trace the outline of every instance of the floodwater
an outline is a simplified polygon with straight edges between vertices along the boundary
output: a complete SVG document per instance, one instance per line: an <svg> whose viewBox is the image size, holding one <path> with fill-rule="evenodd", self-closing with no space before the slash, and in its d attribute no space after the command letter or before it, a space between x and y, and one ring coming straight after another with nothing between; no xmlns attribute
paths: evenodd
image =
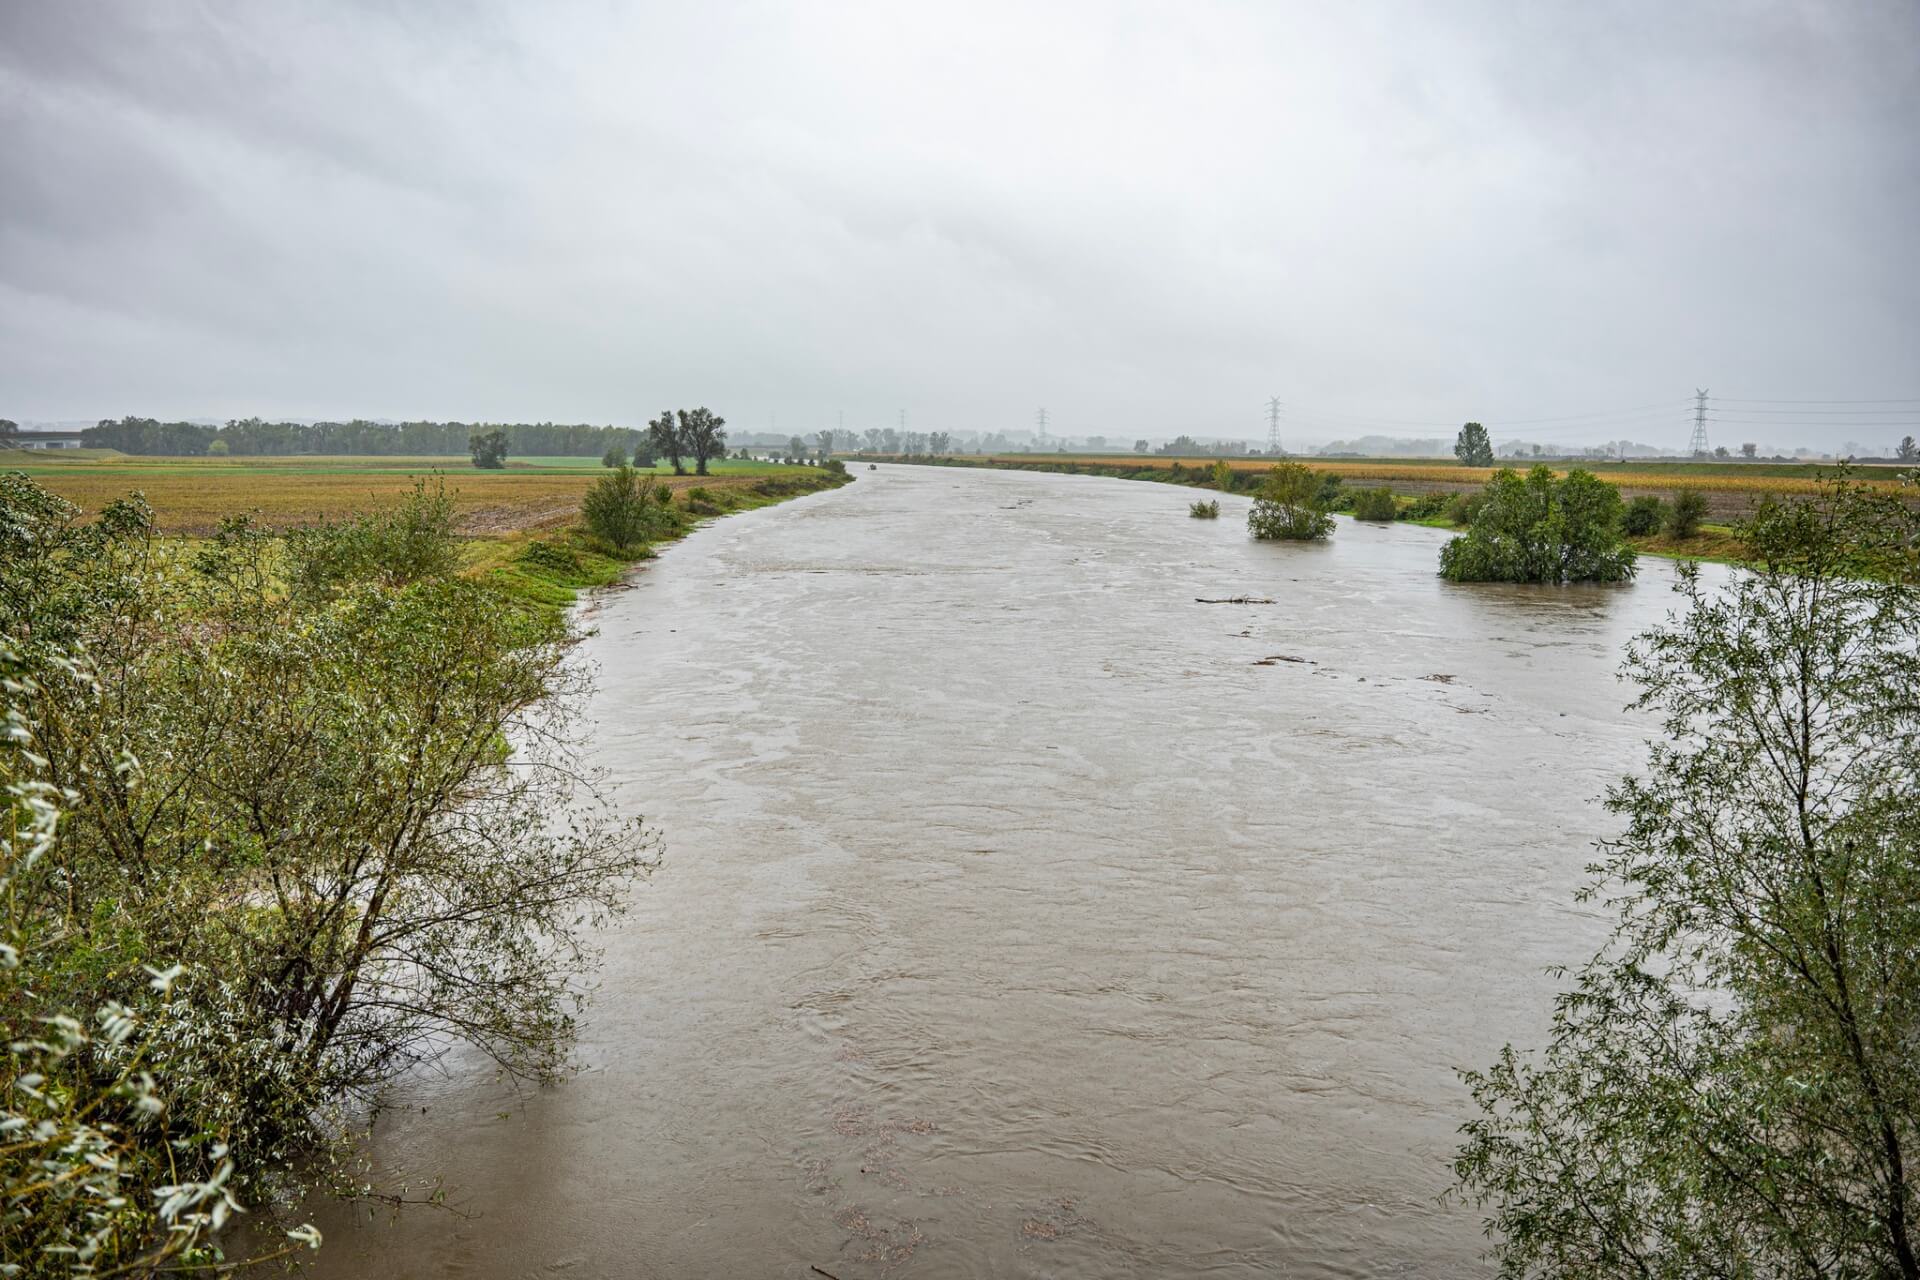
<svg viewBox="0 0 1920 1280"><path fill-rule="evenodd" d="M613 937L570 1082L517 1092L467 1056L397 1091L369 1152L385 1178L443 1182L452 1211L324 1217L320 1277L774 1277L989 1276L1454 1276L1486 1274L1477 1214L1440 1200L1467 1100L1454 1072L1542 1033L1554 984L1541 970L1588 955L1603 926L1570 898L1608 817L1592 799L1641 757L1647 732L1614 675L1625 641L1673 608L1671 566L1650 560L1632 588L1562 590L1448 585L1434 575L1441 532L1343 521L1326 546L1255 544L1244 532L1245 499L1226 498L1218 522L1187 517L1188 490L1116 480L958 469L861 467L849 488L720 521L677 545L595 611L596 750L624 807L644 813L666 840L667 859Z"/></svg>

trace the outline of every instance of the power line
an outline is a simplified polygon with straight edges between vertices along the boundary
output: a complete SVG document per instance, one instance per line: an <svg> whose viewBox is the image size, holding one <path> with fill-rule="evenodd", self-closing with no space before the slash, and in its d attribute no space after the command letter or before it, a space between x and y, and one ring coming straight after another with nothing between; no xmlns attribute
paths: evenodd
<svg viewBox="0 0 1920 1280"><path fill-rule="evenodd" d="M1667 402L1615 410L1599 411L1530 419L1505 419L1477 418L1490 429L1586 421L1620 420L1638 416L1678 413L1690 406L1690 401ZM1465 420L1399 420L1362 417L1334 412L1317 412L1302 409L1303 417L1295 421L1310 420L1319 425L1345 425L1350 428L1417 427L1438 430L1456 430Z"/></svg>
<svg viewBox="0 0 1920 1280"><path fill-rule="evenodd" d="M1740 405L1735 411L1740 413L1776 416L1813 416L1836 415L1856 416L1912 414L1920 410L1920 405L1889 409L1837 408L1824 409L1814 408L1769 409Z"/></svg>
<svg viewBox="0 0 1920 1280"><path fill-rule="evenodd" d="M1863 399L1858 400L1836 399L1810 400L1760 399L1745 399L1721 397L1721 403L1747 405L1783 404L1798 405L1847 405L1870 404L1920 404L1920 397L1911 398Z"/></svg>
<svg viewBox="0 0 1920 1280"><path fill-rule="evenodd" d="M1849 428L1876 429L1920 426L1920 420L1911 419L1903 420L1844 421L1826 420L1783 421L1774 419L1727 418L1716 416L1711 421L1733 425L1749 425L1776 428Z"/></svg>

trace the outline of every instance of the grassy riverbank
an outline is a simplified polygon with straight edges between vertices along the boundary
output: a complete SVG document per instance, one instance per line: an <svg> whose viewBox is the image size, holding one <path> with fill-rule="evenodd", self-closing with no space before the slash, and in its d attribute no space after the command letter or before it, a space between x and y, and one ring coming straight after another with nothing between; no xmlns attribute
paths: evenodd
<svg viewBox="0 0 1920 1280"><path fill-rule="evenodd" d="M46 451L0 450L0 471L18 471L90 514L130 492L139 492L152 509L156 532L188 541L207 537L230 515L248 513L267 529L312 526L389 506L411 493L418 483L443 484L452 502L465 574L487 580L522 599L556 607L570 604L579 590L612 584L635 563L653 554L646 546L623 556L596 542L578 526L581 498L607 471L596 458L514 458L501 470L477 470L465 457L279 456L235 458L134 456L107 450ZM730 460L714 463L711 476L676 476L664 464L653 472L673 496L659 541L671 541L691 530L702 519L743 511L845 484L849 477L829 468Z"/></svg>
<svg viewBox="0 0 1920 1280"><path fill-rule="evenodd" d="M0 965L0 1132L0 1255L41 1259L88 1250L104 1275L229 1269L217 1237L233 1207L252 1210L264 1260L319 1246L321 1234L284 1214L313 1190L355 1195L352 1120L392 1081L463 1040L517 1079L550 1082L566 1073L582 983L598 964L591 934L622 913L632 884L656 862L658 840L581 769L577 728L590 678L566 657L581 630L565 610L579 589L606 584L703 520L848 483L846 469L753 466L630 489L645 506L637 522L582 526L579 498L605 469L550 466L483 478L487 499L458 501L455 475L385 459L352 465L25 458L0 460L0 890L0 942L18 962ZM358 500L330 506L342 491L306 492L321 475L353 483ZM556 472L576 494L549 514ZM517 524L473 517L519 511Z"/></svg>
<svg viewBox="0 0 1920 1280"><path fill-rule="evenodd" d="M761 466L758 478L747 476L727 485L681 485L667 509L670 519L663 533L650 543L625 554L616 553L575 522L558 528L527 529L471 539L464 545L467 573L485 578L518 598L561 608L573 602L579 591L615 584L634 564L653 557L655 546L682 538L704 519L750 510L851 483L850 474L826 468Z"/></svg>
<svg viewBox="0 0 1920 1280"><path fill-rule="evenodd" d="M1664 532L1626 539L1639 553L1669 558L1738 564L1746 553L1732 526L1766 496L1818 494L1822 467L1794 465L1674 462L1666 463L1599 463L1579 465L1620 490L1624 500L1648 494L1667 501L1684 489L1703 494L1711 517L1690 537L1675 538ZM1399 519L1439 529L1464 529L1452 499L1479 493L1498 468L1465 467L1436 460L1336 459L1294 458L1338 487L1343 499L1361 488L1389 488L1399 507ZM1218 490L1214 470L1220 459L1149 456L1022 454L939 457L888 457L884 461L925 465L977 467L1103 476ZM1226 459L1236 493L1250 494L1273 463L1265 459ZM1857 468L1853 477L1870 488L1896 490L1904 468ZM1515 468L1532 465L1515 459Z"/></svg>

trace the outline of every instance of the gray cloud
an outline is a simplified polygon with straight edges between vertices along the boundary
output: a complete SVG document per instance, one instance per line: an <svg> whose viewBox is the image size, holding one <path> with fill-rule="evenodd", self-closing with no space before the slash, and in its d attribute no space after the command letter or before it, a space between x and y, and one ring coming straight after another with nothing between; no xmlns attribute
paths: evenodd
<svg viewBox="0 0 1920 1280"><path fill-rule="evenodd" d="M1058 432L1259 437L1265 396L1287 399L1294 440L1356 434L1374 424L1592 417L1533 429L1536 438L1683 440L1690 388L1755 399L1919 396L1920 14L1911 4L1305 5L1066 3L639 5L168 3L70 1L0 8L0 149L10 181L0 208L0 413L17 418L171 415L399 416L634 421L668 403L707 402L747 429L889 424L904 406L918 427L1020 429L1044 403ZM1726 411L1719 438L1824 445L1881 437L1872 427L1748 426Z"/></svg>

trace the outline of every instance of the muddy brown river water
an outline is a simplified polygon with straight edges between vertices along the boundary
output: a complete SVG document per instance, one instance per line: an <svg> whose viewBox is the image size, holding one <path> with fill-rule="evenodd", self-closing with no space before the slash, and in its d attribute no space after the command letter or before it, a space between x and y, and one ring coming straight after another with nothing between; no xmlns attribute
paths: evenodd
<svg viewBox="0 0 1920 1280"><path fill-rule="evenodd" d="M1146 483L1026 473L862 466L852 487L717 522L674 547L594 611L595 749L621 801L661 831L667 859L615 934L582 1037L579 1076L551 1090L513 1090L465 1055L396 1091L369 1153L385 1178L441 1179L458 1214L421 1208L367 1222L330 1210L320 1277L715 1277L1156 1276L1468 1276L1485 1274L1478 1216L1439 1199L1467 1100L1454 1072L1542 1032L1553 988L1543 969L1590 953L1602 925L1570 900L1606 816L1592 798L1640 757L1646 733L1614 675L1624 642L1672 608L1670 565L1649 560L1632 588L1561 590L1451 586L1434 576L1440 531L1342 521L1329 545L1257 545L1244 532L1245 499L1226 498L1218 522L1187 518L1188 491ZM1273 604L1196 604L1244 595Z"/></svg>

